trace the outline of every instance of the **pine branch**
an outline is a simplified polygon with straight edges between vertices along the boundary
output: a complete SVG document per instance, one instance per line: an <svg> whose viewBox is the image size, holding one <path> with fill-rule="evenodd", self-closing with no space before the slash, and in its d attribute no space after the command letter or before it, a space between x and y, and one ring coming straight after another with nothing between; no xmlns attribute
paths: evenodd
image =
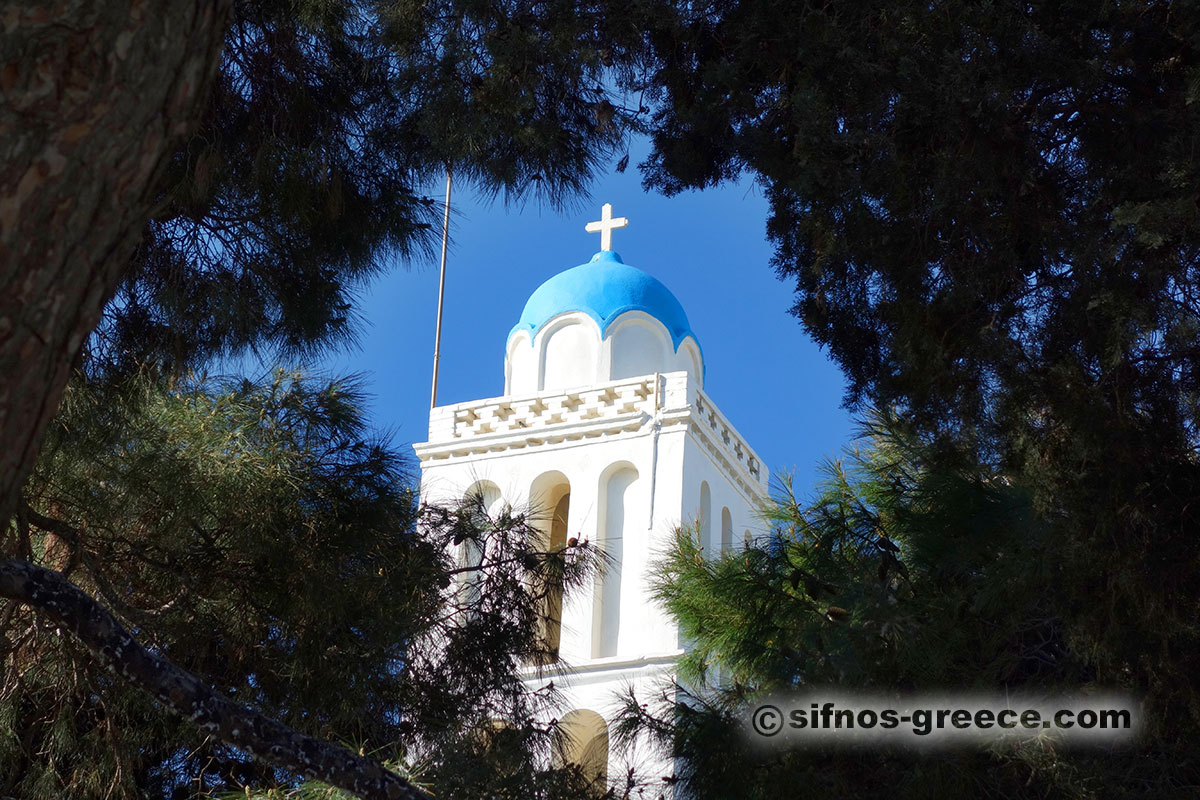
<svg viewBox="0 0 1200 800"><path fill-rule="evenodd" d="M429 800L426 794L396 774L373 761L336 746L308 737L218 694L198 678L141 646L105 608L58 573L20 559L0 560L0 596L16 600L42 612L75 634L102 664L173 711L225 743L240 748L262 762L338 787L367 800Z"/></svg>

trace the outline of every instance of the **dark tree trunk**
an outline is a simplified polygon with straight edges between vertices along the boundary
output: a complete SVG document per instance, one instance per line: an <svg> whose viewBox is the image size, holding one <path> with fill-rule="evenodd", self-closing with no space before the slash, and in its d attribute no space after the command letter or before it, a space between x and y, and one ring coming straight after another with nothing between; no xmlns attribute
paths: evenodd
<svg viewBox="0 0 1200 800"><path fill-rule="evenodd" d="M157 202L157 180L180 140L197 122L218 60L228 17L228 0L8 0L0 10L0 406L0 523L12 519L21 486L34 462L44 430L57 409L73 363L112 293Z"/></svg>
<svg viewBox="0 0 1200 800"><path fill-rule="evenodd" d="M0 560L0 596L15 599L34 607L77 636L103 665L117 673L120 677L154 696L161 704L218 739L239 748L262 761L338 787L369 800L429 800L425 794L394 773L368 759L304 735L220 695L201 680L140 646L116 619L89 596L55 572L20 560Z"/></svg>
<svg viewBox="0 0 1200 800"><path fill-rule="evenodd" d="M57 410L73 363L113 292L156 205L162 169L199 119L217 65L228 20L230 0L10 0L0 7L0 533L6 529L18 506L21 486L34 464L45 428ZM0 594L36 608L82 639L101 663L217 737L263 760L370 798L417 798L425 796L398 776L350 752L307 738L226 699L200 680L141 647L105 609L59 574L17 558L0 562Z"/></svg>

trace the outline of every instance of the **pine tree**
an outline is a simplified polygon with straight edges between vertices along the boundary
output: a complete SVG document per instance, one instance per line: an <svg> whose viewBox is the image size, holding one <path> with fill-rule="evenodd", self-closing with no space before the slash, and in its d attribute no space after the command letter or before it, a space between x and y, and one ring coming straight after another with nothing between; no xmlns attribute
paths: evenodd
<svg viewBox="0 0 1200 800"><path fill-rule="evenodd" d="M999 473L948 469L938 465L943 457L894 417L875 418L848 457L827 463L826 476L809 498L798 497L786 480L770 510L772 534L741 550L710 558L701 550L693 530L681 528L655 579L657 598L671 611L693 648L681 661L679 697L629 697L615 730L619 742L653 741L679 758L678 786L695 798L853 797L904 798L979 796L1091 798L1143 796L1148 785L1165 796L1184 796L1195 781L1193 741L1159 735L1112 751L1064 747L1045 741L988 748L961 747L926 755L889 747L767 749L750 739L735 719L754 699L772 691L987 693L1032 691L1070 695L1093 689L1135 691L1133 675L1111 676L1102 671L1106 656L1076 647L1067 624L1075 610L1072 584L1057 568L1061 520L1037 513L1033 490Z"/></svg>
<svg viewBox="0 0 1200 800"><path fill-rule="evenodd" d="M0 519L6 524L18 506L20 486L35 462L40 439L58 405L73 363L125 268L146 221L158 204L159 180L171 155L202 114L224 33L229 4L207 0L178 0L154 5L152 13L134 13L130 3L76 1L49 7L37 1L6 4L6 34L0 42L0 87L6 99L0 106L0 130L6 145L0 152L0 369L6 385L0 395Z"/></svg>
<svg viewBox="0 0 1200 800"><path fill-rule="evenodd" d="M193 393L201 406L213 388L170 388L218 359L310 355L351 334L353 292L392 260L420 250L429 215L421 183L447 169L505 197L564 201L617 146L640 107L627 109L604 87L614 66L631 74L624 43L639 43L642 32L627 20L613 26L599 4L530 10L518 3L332 3L310 2L185 3L141 9L73 2L49 12L23 4L9 12L19 34L4 40L3 91L21 100L0 111L0 129L23 132L0 165L4 188L0 243L0 370L12 378L0 395L0 517L9 535L0 568L0 593L9 598L9 621L38 608L100 653L117 654L120 673L169 704L175 695L156 679L168 665L136 647L118 621L140 636L151 628L124 613L134 590L170 606L173 559L103 563L110 552L93 553L88 590L115 604L108 612L46 565L42 537L53 537L55 552L82 553L83 521L94 525L109 494L102 486L88 486L81 447L96 443L67 437L57 455L80 467L67 514L38 504L46 472L28 487L30 499L16 494L38 457L39 445L75 365L83 372L73 397L92 397L97 421L127 404L143 376L159 391ZM304 765L307 751L283 730L250 744L250 727L227 716L205 729L291 770ZM298 715L293 678L273 689L263 674L189 655L263 706ZM109 686L70 648L76 662L42 685ZM101 773L142 785L124 772L143 757L139 753L81 773L85 783ZM367 770L397 793L409 791L360 759L341 780L356 782L355 770ZM132 451L144 428L113 432L132 418L111 420L110 434ZM107 522L128 537L144 533L142 519L113 517ZM233 713L201 680L187 684L221 707L205 720ZM40 75L72 89L67 94L41 91ZM46 708L76 708L49 691ZM264 618L245 629L261 643ZM326 767L344 756L321 748ZM163 547L194 546L186 537ZM58 566L81 575L69 559ZM165 763L152 751L144 763ZM72 60L85 49L92 62Z"/></svg>
<svg viewBox="0 0 1200 800"><path fill-rule="evenodd" d="M513 202L529 200L559 206L578 196L594 173L622 146L640 111L625 101L643 34L631 21L614 20L601 2L534 9L521 2L331 2L270 0L235 4L210 102L196 132L174 155L160 185L161 208L152 217L86 355L95 366L120 372L152 359L178 371L207 359L270 347L301 355L353 336L352 300L367 280L387 268L423 255L442 216L427 191L440 189L449 168L458 184Z"/></svg>
<svg viewBox="0 0 1200 800"><path fill-rule="evenodd" d="M122 385L122 392L81 381L73 386L51 432L19 519L17 548L32 561L57 571L113 609L119 621L174 664L202 676L220 692L298 730L402 763L422 763L422 779L448 798L508 785L541 788L542 796L559 796L574 785L570 769L541 775L555 731L534 721L558 695L526 692L518 671L538 659L537 613L548 593L587 580L597 561L586 547L546 554L538 533L516 510L490 520L469 497L461 508L420 508L406 462L385 442L371 439L360 412L361 392L351 381L323 382L278 371L266 381L179 380L168 386L140 375ZM187 797L248 787L287 789L294 779L155 707L148 696L98 670L86 650L43 617L9 602L4 621L5 659L0 699L5 734L0 741L0 793L18 797ZM469 578L478 591L469 596L452 588L464 575L455 544L476 541L484 556ZM479 736L496 720L506 721L508 764L502 772Z"/></svg>
<svg viewBox="0 0 1200 800"><path fill-rule="evenodd" d="M767 226L778 274L796 288L794 314L839 364L849 383L848 401L856 408L895 408L957 466L1001 471L1031 490L1038 513L1056 520L1056 545L1047 556L1056 583L1039 591L1068 593L1062 622L1067 640L1109 681L1132 675L1152 712L1154 735L1183 742L1200 732L1200 702L1193 674L1200 659L1200 633L1194 623L1200 562L1194 540L1200 515L1200 275L1197 271L1199 147L1200 12L1191 4L1119 1L1100 3L718 3L678 15L677 24L653 31L659 95L647 180L667 192L706 186L746 171L764 187L772 210Z"/></svg>

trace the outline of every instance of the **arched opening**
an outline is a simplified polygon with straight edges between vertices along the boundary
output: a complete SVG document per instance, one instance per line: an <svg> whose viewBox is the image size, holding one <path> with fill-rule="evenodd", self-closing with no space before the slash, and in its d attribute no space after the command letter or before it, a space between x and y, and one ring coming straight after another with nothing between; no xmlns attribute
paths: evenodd
<svg viewBox="0 0 1200 800"><path fill-rule="evenodd" d="M556 390L591 384L596 381L596 360L598 348L598 332L595 325L585 316L579 315L553 324L545 331L542 349L540 390Z"/></svg>
<svg viewBox="0 0 1200 800"><path fill-rule="evenodd" d="M721 518L721 543L720 550L723 555L731 549L733 538L733 526L731 513L728 507L723 507Z"/></svg>
<svg viewBox="0 0 1200 800"><path fill-rule="evenodd" d="M531 342L530 335L527 331L517 331L510 339L507 345L505 365L505 395L533 393L538 389L536 352Z"/></svg>
<svg viewBox="0 0 1200 800"><path fill-rule="evenodd" d="M697 520L699 531L699 542L701 546L709 549L711 554L713 541L711 527L711 491L706 481L702 481L700 487L700 505Z"/></svg>
<svg viewBox="0 0 1200 800"><path fill-rule="evenodd" d="M610 378L614 380L645 375L669 370L666 353L669 342L668 336L659 321L639 312L627 312L608 334L610 361Z"/></svg>
<svg viewBox="0 0 1200 800"><path fill-rule="evenodd" d="M566 547L570 504L570 485L566 476L559 472L549 472L538 477L531 485L530 502L533 513L532 522L541 534L541 547L552 553L561 551ZM561 564L551 559L543 590L539 632L544 651L539 663L552 663L558 659L561 639L563 587L563 577L561 571L554 571Z"/></svg>
<svg viewBox="0 0 1200 800"><path fill-rule="evenodd" d="M477 607L481 599L482 569L486 553L486 535L492 523L501 512L503 503L499 487L490 481L478 481L468 489L463 498L463 509L470 517L470 526L477 535L464 539L459 546L458 558L459 566L463 571L459 573L459 603L469 611Z"/></svg>
<svg viewBox="0 0 1200 800"><path fill-rule="evenodd" d="M473 744L479 748L481 756L486 759L499 774L509 776L518 774L525 765L526 745L522 733L510 725L506 720L494 718L482 724L473 732Z"/></svg>
<svg viewBox="0 0 1200 800"><path fill-rule="evenodd" d="M627 463L610 468L601 479L599 521L600 547L606 555L606 564L602 575L598 576L597 589L594 597L592 657L597 658L617 656L622 607L622 570L625 539L632 528L633 489L638 477L637 470Z"/></svg>
<svg viewBox="0 0 1200 800"><path fill-rule="evenodd" d="M675 369L687 371L690 379L699 388L703 389L703 368L699 351L697 346L692 338L688 337L683 340L677 349L675 359L676 365Z"/></svg>
<svg viewBox="0 0 1200 800"><path fill-rule="evenodd" d="M578 709L567 712L559 723L560 738L555 748L554 759L556 766L571 764L578 766L591 782L596 795L603 793L607 787L608 743L608 731L606 722L600 714L586 709Z"/></svg>

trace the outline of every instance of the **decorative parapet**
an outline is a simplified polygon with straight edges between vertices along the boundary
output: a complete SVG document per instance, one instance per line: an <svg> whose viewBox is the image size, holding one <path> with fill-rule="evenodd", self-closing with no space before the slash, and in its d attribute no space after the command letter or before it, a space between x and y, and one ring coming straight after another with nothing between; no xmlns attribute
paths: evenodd
<svg viewBox="0 0 1200 800"><path fill-rule="evenodd" d="M751 494L764 497L769 493L769 474L756 452L741 438L736 429L724 416L706 394L697 387L692 404L693 418L692 429L728 472L752 488Z"/></svg>
<svg viewBox="0 0 1200 800"><path fill-rule="evenodd" d="M431 409L428 442L414 446L421 461L536 446L606 434L637 431L653 420L665 425L686 424L714 459L751 496L766 496L769 476L758 455L745 442L708 396L690 381L686 370L618 380L592 387L566 391L472 401Z"/></svg>
<svg viewBox="0 0 1200 800"><path fill-rule="evenodd" d="M531 432L536 429L562 424L581 423L637 412L653 415L656 404L654 377L650 375L552 395L540 394L521 397L501 397L437 408L431 411L430 442L477 437L482 435L510 432Z"/></svg>

